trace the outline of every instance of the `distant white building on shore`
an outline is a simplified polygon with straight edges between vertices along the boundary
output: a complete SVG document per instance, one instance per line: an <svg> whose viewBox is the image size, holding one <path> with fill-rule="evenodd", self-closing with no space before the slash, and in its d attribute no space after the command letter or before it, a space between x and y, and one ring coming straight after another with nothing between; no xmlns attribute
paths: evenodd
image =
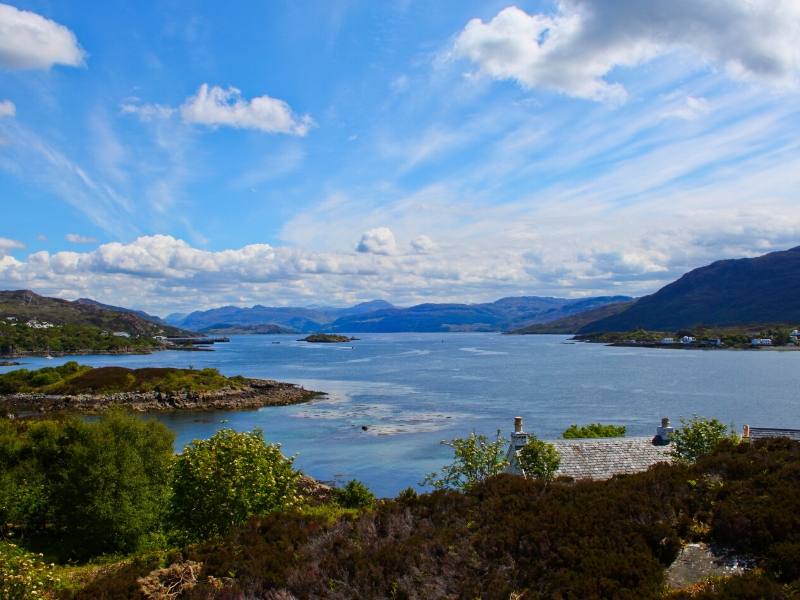
<svg viewBox="0 0 800 600"><path fill-rule="evenodd" d="M680 340L682 344L691 344L695 342L696 338L692 336L683 336Z"/></svg>
<svg viewBox="0 0 800 600"><path fill-rule="evenodd" d="M773 343L771 338L752 338L751 341L751 346L757 347L760 346L772 346Z"/></svg>
<svg viewBox="0 0 800 600"><path fill-rule="evenodd" d="M662 344L669 345L674 344L674 338L670 337L665 337L661 339L659 343Z"/></svg>

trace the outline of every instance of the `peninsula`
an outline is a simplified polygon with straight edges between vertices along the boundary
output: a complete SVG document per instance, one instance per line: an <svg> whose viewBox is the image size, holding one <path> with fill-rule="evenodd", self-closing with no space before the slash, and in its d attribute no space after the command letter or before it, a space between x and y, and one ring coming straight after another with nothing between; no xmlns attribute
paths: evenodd
<svg viewBox="0 0 800 600"><path fill-rule="evenodd" d="M70 361L59 367L48 367L33 371L22 369L0 375L0 414L43 413L73 413L96 414L111 408L125 408L138 412L189 410L195 411L252 409L268 406L280 406L306 402L323 394L291 384L268 380L223 376L215 369L142 368L104 367L95 368Z"/></svg>

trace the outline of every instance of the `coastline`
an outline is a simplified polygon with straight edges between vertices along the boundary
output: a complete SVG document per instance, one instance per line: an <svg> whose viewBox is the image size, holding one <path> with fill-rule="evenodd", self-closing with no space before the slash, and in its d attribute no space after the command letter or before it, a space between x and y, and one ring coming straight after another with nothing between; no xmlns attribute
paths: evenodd
<svg viewBox="0 0 800 600"><path fill-rule="evenodd" d="M322 392L307 390L299 385L271 380L247 379L248 388L242 389L229 388L210 392L188 392L184 391L166 392L155 391L145 392L127 392L103 394L74 394L52 395L37 393L21 393L0 395L0 414L27 416L53 414L98 414L113 408L124 408L141 413L187 411L248 410L271 406L282 406L305 403L326 394Z"/></svg>
<svg viewBox="0 0 800 600"><path fill-rule="evenodd" d="M722 346L682 344L635 343L595 341L591 340L571 338L569 341L593 344L600 344L611 347L641 348L654 349L677 350L729 351L756 351L789 352L800 351L800 346Z"/></svg>
<svg viewBox="0 0 800 600"><path fill-rule="evenodd" d="M0 360L4 360L33 357L44 357L48 356L57 357L102 355L117 356L144 355L149 355L159 352L173 350L193 352L212 352L214 348L200 347L196 346L184 346L143 348L135 350L120 351L112 350L81 350L59 351L23 351L11 353L0 354Z"/></svg>

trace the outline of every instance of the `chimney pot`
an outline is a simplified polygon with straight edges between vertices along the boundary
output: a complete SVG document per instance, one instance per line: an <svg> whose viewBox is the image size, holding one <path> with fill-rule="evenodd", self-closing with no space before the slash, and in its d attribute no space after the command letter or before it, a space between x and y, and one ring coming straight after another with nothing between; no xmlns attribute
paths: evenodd
<svg viewBox="0 0 800 600"><path fill-rule="evenodd" d="M522 433L523 431L523 420L521 416L518 416L514 418L514 432L517 433Z"/></svg>
<svg viewBox="0 0 800 600"><path fill-rule="evenodd" d="M662 417L661 422L661 426L664 427L669 427L670 425L670 421L668 417Z"/></svg>

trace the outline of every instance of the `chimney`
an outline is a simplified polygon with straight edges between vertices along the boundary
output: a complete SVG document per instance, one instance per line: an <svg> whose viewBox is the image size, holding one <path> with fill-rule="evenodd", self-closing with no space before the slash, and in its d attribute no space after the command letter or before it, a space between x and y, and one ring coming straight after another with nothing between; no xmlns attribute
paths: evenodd
<svg viewBox="0 0 800 600"><path fill-rule="evenodd" d="M655 445L666 445L670 443L672 434L675 430L671 425L668 417L663 417L661 420L661 425L656 428L656 435L653 441Z"/></svg>
<svg viewBox="0 0 800 600"><path fill-rule="evenodd" d="M519 450L527 444L529 440L529 434L523 431L523 421L522 417L518 416L514 418L514 431L511 435L511 449L514 451Z"/></svg>
<svg viewBox="0 0 800 600"><path fill-rule="evenodd" d="M750 426L748 425L744 425L743 428L743 437L745 441L749 441L750 439Z"/></svg>

